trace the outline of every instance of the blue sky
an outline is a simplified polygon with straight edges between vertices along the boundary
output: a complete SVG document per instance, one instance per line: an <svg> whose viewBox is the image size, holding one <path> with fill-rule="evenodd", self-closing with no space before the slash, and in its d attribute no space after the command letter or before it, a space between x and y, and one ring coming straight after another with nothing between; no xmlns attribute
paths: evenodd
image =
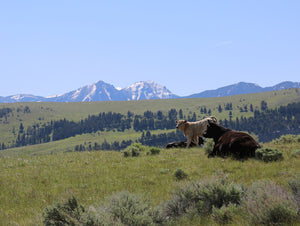
<svg viewBox="0 0 300 226"><path fill-rule="evenodd" d="M300 82L300 1L255 0L183 1L171 0L125 1L119 0L99 1L65 0L28 1L14 0L10 1L1 1L0 8L0 96L5 96L22 93L46 96L61 94L95 82L99 80L112 84L116 87L126 87L138 81L152 81L165 86L175 94L183 96L240 82L252 82L264 87L274 85L282 81L291 81Z"/></svg>

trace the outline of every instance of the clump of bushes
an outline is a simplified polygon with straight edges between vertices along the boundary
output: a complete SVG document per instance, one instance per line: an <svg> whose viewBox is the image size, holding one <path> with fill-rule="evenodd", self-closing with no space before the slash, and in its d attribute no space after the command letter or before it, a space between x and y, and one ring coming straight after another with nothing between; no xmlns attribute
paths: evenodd
<svg viewBox="0 0 300 226"><path fill-rule="evenodd" d="M116 223L119 225L129 225L138 226L149 225L162 222L163 220L159 215L157 210L152 210L150 201L143 201L139 195L133 194L127 191L122 191L122 192L115 194L108 198L106 205L102 206L100 216L101 221L101 225L116 225Z"/></svg>
<svg viewBox="0 0 300 226"><path fill-rule="evenodd" d="M69 198L66 202L62 203L56 203L53 205L46 207L43 214L44 219L43 222L46 225L79 225L84 223L83 215L84 215L86 211L84 207L78 204L78 203L75 197L71 197L73 198Z"/></svg>
<svg viewBox="0 0 300 226"><path fill-rule="evenodd" d="M140 155L140 153L145 151L146 149L147 148L140 143L135 143L131 145L126 148L123 152L124 157L136 157Z"/></svg>
<svg viewBox="0 0 300 226"><path fill-rule="evenodd" d="M51 206L46 207L43 216L43 224L48 225L130 225L136 226L151 225L165 225L169 222L175 223L182 217L189 217L198 216L210 218L214 220L219 224L241 223L240 221L242 216L245 224L254 225L291 225L299 221L299 191L300 187L299 176L289 182L292 193L272 182L266 181L258 181L247 187L227 182L224 178L189 182L181 185L172 195L169 200L154 208L148 199L144 200L138 195L125 191L120 192L113 195L97 208L91 207L87 210L77 202L76 198L72 197L64 203L57 203Z"/></svg>
<svg viewBox="0 0 300 226"><path fill-rule="evenodd" d="M174 176L176 180L182 180L187 178L188 177L187 173L183 170L179 168L175 170L177 171L174 172Z"/></svg>
<svg viewBox="0 0 300 226"><path fill-rule="evenodd" d="M43 221L44 225L87 225L91 226L106 225L127 225L138 226L157 225L161 224L164 220L158 209L152 209L150 201L144 201L137 195L130 193L127 191L122 191L122 192L115 194L108 198L106 204L102 205L99 209L91 208L87 211L80 205L74 197L62 204L58 203L52 206L46 207Z"/></svg>
<svg viewBox="0 0 300 226"><path fill-rule="evenodd" d="M291 152L291 156L295 158L299 157L300 155L300 150L294 150Z"/></svg>
<svg viewBox="0 0 300 226"><path fill-rule="evenodd" d="M283 155L281 151L277 149L273 148L259 148L261 149L257 149L255 154L256 158L265 161L263 162L268 162L281 160L283 159Z"/></svg>
<svg viewBox="0 0 300 226"><path fill-rule="evenodd" d="M125 158L126 157L135 157L140 156L141 153L146 153L148 155L158 155L160 153L161 149L156 147L150 147L144 146L140 143L135 143L129 146L123 151L122 152Z"/></svg>
<svg viewBox="0 0 300 226"><path fill-rule="evenodd" d="M300 143L300 135L295 135L289 134L287 135L283 135L279 138L272 141L272 143L277 144L287 144L296 143Z"/></svg>
<svg viewBox="0 0 300 226"><path fill-rule="evenodd" d="M212 217L217 223L222 225L224 224L228 224L232 222L234 218L234 216L238 215L240 211L240 209L238 205L231 203L228 205L224 205L220 208L217 208L213 206L212 211Z"/></svg>
<svg viewBox="0 0 300 226"><path fill-rule="evenodd" d="M229 184L223 179L218 179L202 182L193 182L184 186L179 188L172 196L171 200L167 201L164 208L164 213L166 217L173 218L177 218L182 216L188 212L192 211L197 213L203 216L211 214L214 207L219 209L223 206L228 206L230 203L239 205L242 197L243 191L241 187L233 183Z"/></svg>
<svg viewBox="0 0 300 226"><path fill-rule="evenodd" d="M150 147L148 151L149 154L152 155L156 155L160 154L161 149L157 147Z"/></svg>
<svg viewBox="0 0 300 226"><path fill-rule="evenodd" d="M243 206L251 223L255 224L266 225L275 225L282 224L291 223L297 220L297 216L298 208L294 196L283 188L283 187L275 185L273 182L261 181L252 184L247 190L245 196L243 200Z"/></svg>

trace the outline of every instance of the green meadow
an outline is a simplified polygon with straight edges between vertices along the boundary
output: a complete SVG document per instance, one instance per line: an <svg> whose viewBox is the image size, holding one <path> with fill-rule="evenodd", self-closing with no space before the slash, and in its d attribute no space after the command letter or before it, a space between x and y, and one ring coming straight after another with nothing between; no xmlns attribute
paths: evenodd
<svg viewBox="0 0 300 226"><path fill-rule="evenodd" d="M244 161L239 161L229 158L208 158L202 148L184 149L163 149L159 155L151 156L147 155L131 158L125 158L121 152L108 152L104 151L75 153L75 152L35 156L24 155L4 157L0 158L0 169L1 173L0 180L0 225L37 225L42 223L42 213L45 207L73 196L77 197L81 204L88 207L102 202L107 197L117 192L126 191L148 197L156 205L169 199L172 192L181 183L186 183L190 181L197 181L215 176L226 176L230 182L241 183L247 185L259 180L271 180L280 185L287 186L287 182L300 172L300 158L291 157L292 150L300 149L300 143L291 145L283 145L265 144L265 146L280 148L284 155L284 160L277 162L266 163L258 160L252 159ZM183 169L189 177L183 181L177 181L174 177L174 173L177 168Z"/></svg>

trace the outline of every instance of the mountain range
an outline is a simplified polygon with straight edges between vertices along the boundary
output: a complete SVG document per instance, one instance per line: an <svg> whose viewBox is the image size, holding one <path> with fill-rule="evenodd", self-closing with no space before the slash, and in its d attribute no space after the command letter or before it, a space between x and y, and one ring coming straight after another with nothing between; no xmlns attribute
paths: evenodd
<svg viewBox="0 0 300 226"><path fill-rule="evenodd" d="M74 102L97 101L127 101L134 100L157 99L187 98L216 97L230 96L233 95L254 93L272 91L293 88L300 88L300 82L292 82L288 81L280 83L274 86L263 88L256 84L252 83L241 82L213 90L209 90L187 96L178 96L170 91L164 86L155 83L151 81L144 81L135 83L128 87L122 89L116 88L114 86L103 81L98 81L94 83L69 92L64 94L50 97L45 97L28 94L20 94L4 97L0 97L0 103L30 102Z"/></svg>

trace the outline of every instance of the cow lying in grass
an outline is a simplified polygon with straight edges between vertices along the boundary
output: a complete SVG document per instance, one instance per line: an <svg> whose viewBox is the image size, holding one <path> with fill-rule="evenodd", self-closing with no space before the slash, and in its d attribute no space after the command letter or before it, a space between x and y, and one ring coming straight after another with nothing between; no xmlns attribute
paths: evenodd
<svg viewBox="0 0 300 226"><path fill-rule="evenodd" d="M182 147L182 148L187 146L187 141L180 141L176 142L168 143L166 146L167 150L169 148L178 148ZM200 145L204 144L204 139L201 137L199 137L199 140L198 145ZM197 146L193 141L190 145L190 147L194 147Z"/></svg>
<svg viewBox="0 0 300 226"><path fill-rule="evenodd" d="M184 134L187 138L187 142L186 147L188 148L191 144L192 140L196 145L199 143L199 136L203 136L203 135L207 128L208 124L208 122L213 122L217 123L217 118L213 116L209 116L211 117L208 117L199 121L193 122L189 122L186 120L181 120L177 121L176 119L176 129L182 130Z"/></svg>
<svg viewBox="0 0 300 226"><path fill-rule="evenodd" d="M204 137L209 138L213 138L215 143L213 150L207 157L219 156L223 156L222 157L231 155L239 159L250 157L255 157L255 153L256 149L260 148L260 145L253 137L246 133L236 131L229 129L223 127L218 124L211 122L210 121L206 131L204 134Z"/></svg>

